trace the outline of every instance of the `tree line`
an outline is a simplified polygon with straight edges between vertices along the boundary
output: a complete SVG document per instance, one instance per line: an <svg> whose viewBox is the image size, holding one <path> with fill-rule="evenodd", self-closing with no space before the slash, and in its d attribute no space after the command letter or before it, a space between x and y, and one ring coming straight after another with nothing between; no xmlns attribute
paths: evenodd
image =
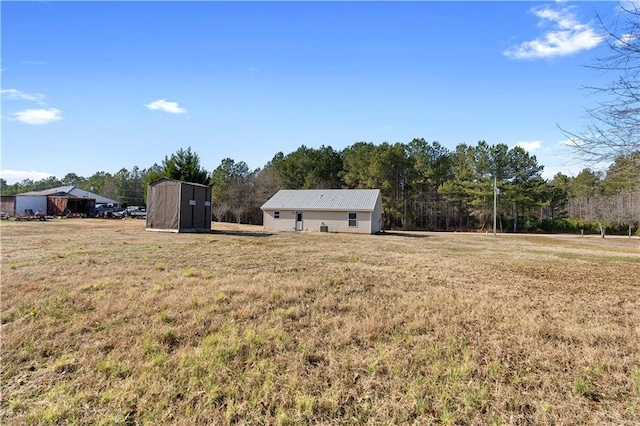
<svg viewBox="0 0 640 426"><path fill-rule="evenodd" d="M600 73L613 74L610 83L588 89L609 98L586 110L587 121L583 130L561 129L569 140L569 146L586 160L612 163L604 173L586 168L573 178L559 172L549 181L541 177L542 167L525 149L480 141L474 146L461 143L452 151L437 142L429 143L421 138L403 144L358 142L338 152L329 146L310 148L303 145L289 154L278 153L262 168L251 171L245 162L227 158L211 173L201 167L199 156L189 148L180 150L147 169L122 169L114 174L98 172L86 179L71 172L61 179L54 177L37 181L27 180L11 185L0 179L0 193L7 195L65 185L74 185L118 200L127 205L144 205L147 183L162 177L212 185L213 213L216 219L259 224L262 219L260 206L279 189L346 188L380 188L383 196L385 228L420 229L429 230L486 229L493 220L493 196L498 192L496 222L502 231L596 231L604 235L606 230L632 233L640 223L640 42L640 8L636 3L619 3L617 18L609 25L599 16L602 36L609 49L609 55L596 59L590 67Z"/></svg>
<svg viewBox="0 0 640 426"><path fill-rule="evenodd" d="M636 169L640 156L640 151L618 156L606 172L585 169L574 178L558 172L550 181L542 178L543 167L535 157L522 148L480 141L475 145L459 144L452 151L439 143L417 138L407 143L382 143L358 142L340 151L328 146L313 148L303 145L291 153L278 152L264 167L253 170L243 161L226 158L211 172L201 166L200 156L189 148L180 150L148 168L122 169L114 174L99 172L87 178L70 173L60 179L53 177L38 181L24 180L11 186L0 180L2 195L13 194L71 184L115 199L126 205L145 205L147 183L163 177L212 185L212 210L215 220L254 224L262 224L261 205L280 189L369 188L380 188L383 197L385 229L442 230L490 230L493 222L494 181L498 189L496 221L500 232L580 231L593 232L634 232L640 221L640 175Z"/></svg>

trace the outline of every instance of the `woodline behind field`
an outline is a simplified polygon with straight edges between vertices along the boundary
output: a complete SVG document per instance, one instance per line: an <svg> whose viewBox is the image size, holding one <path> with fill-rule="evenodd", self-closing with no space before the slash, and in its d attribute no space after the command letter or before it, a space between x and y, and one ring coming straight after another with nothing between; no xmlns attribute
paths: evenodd
<svg viewBox="0 0 640 426"><path fill-rule="evenodd" d="M228 423L289 424L311 423L434 424L637 424L640 414L640 242L635 239L611 242L570 236L514 235L493 237L482 234L395 233L369 236L314 233L265 233L261 228L216 224L210 234L172 234L144 232L144 222L133 220L113 221L85 219L0 224L2 248L2 423L161 424Z"/></svg>

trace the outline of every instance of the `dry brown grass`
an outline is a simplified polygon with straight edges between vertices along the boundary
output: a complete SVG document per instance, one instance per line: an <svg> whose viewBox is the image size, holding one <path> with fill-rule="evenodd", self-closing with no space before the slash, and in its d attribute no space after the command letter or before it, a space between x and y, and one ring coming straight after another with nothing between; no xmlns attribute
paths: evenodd
<svg viewBox="0 0 640 426"><path fill-rule="evenodd" d="M640 240L534 236L489 236L474 234L401 233L376 236L296 233L268 234L257 228L215 225L213 234L169 234L144 231L143 220L112 221L85 219L1 224L2 252L2 424L19 424L230 424L640 424Z"/></svg>

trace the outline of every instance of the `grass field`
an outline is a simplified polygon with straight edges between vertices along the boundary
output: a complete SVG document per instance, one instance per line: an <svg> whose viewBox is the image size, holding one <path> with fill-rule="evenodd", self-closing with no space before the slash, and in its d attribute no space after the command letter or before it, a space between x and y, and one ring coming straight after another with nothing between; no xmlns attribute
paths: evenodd
<svg viewBox="0 0 640 426"><path fill-rule="evenodd" d="M261 228L215 224L212 234L169 234L144 231L143 220L70 219L41 222L1 222L2 424L438 424L604 424L640 424L640 239L565 236L405 233L370 236L311 233L264 233Z"/></svg>

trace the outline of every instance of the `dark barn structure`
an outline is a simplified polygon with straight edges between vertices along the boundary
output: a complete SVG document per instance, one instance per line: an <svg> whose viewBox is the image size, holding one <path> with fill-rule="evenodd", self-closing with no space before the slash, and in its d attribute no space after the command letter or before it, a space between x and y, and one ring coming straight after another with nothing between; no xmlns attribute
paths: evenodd
<svg viewBox="0 0 640 426"><path fill-rule="evenodd" d="M83 198L66 195L59 196L47 196L47 213L50 215L63 215L69 213L73 213L82 214L88 216L92 216L95 211L96 200L92 198Z"/></svg>
<svg viewBox="0 0 640 426"><path fill-rule="evenodd" d="M164 178L149 184L147 196L147 208L146 229L155 231L178 232L211 232L211 188L205 185Z"/></svg>

